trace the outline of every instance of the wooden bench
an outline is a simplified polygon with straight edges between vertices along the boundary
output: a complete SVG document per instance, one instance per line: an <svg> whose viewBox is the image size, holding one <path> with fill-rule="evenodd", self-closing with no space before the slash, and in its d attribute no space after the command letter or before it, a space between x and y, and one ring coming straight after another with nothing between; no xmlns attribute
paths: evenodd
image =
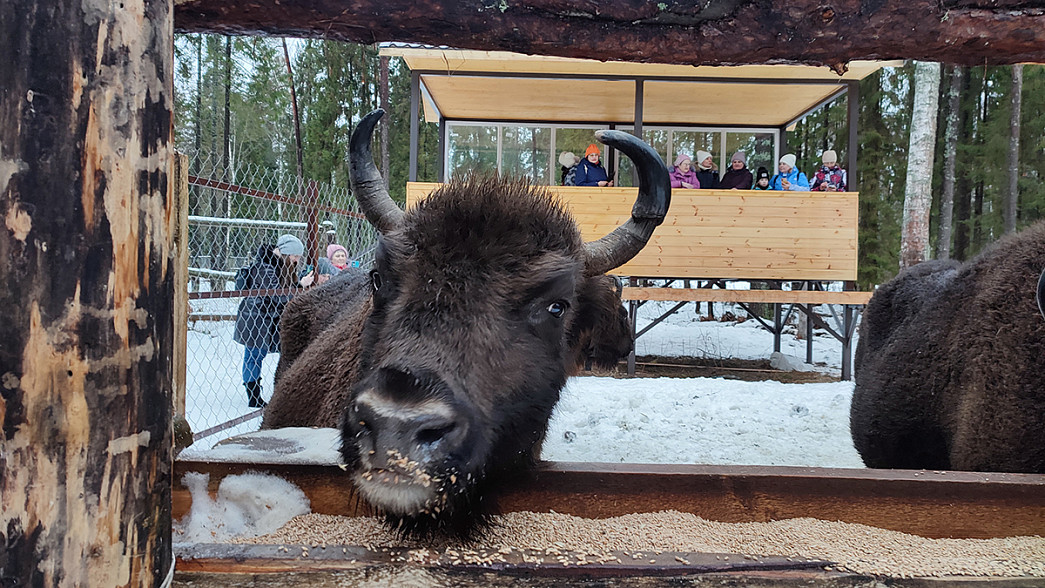
<svg viewBox="0 0 1045 588"><path fill-rule="evenodd" d="M690 302L721 302L738 304L774 335L774 350L779 351L783 324L795 309L809 317L808 336L814 325L824 328L842 343L842 379L851 378L852 337L860 308L868 302L872 292L828 291L828 282L854 283L857 272L858 193L790 192L740 190L675 190L668 214L641 253L611 273L629 278L621 296L628 304L636 339ZM602 237L629 219L638 188L569 187L549 187L570 209L586 242ZM647 301L672 301L678 303L642 330L635 332L635 318L638 307ZM817 305L843 305L843 315L833 329L812 310ZM408 182L407 205L411 206L440 184ZM769 282L774 289L762 290L729 289L726 284L737 281ZM754 302L774 305L774 319L772 325L750 310ZM720 288L637 287L652 279L668 285L699 283ZM807 362L812 362L812 336L807 337ZM785 283L801 283L806 289L783 289ZM634 351L629 359L629 373L634 373ZM790 306L784 317L783 305Z"/></svg>

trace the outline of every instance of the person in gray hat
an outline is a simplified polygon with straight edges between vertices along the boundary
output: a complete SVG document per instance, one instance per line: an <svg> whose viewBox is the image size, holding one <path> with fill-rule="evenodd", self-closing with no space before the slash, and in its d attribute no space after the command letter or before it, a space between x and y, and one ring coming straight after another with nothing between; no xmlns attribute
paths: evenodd
<svg viewBox="0 0 1045 588"><path fill-rule="evenodd" d="M288 294L279 295L245 296L238 307L233 341L245 345L242 375L247 394L248 406L252 408L263 408L266 404L262 397L261 367L267 353L278 353L280 349L278 325L283 309L292 296ZM299 238L285 233L279 237L275 245L269 244L260 247L251 265L237 273L236 290L265 290L311 286L315 278L314 271L298 278L297 267L304 253L304 246Z"/></svg>

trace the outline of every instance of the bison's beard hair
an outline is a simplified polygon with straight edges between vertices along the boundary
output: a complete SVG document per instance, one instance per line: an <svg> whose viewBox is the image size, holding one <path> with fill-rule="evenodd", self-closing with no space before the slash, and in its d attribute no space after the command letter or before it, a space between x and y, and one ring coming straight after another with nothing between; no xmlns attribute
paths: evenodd
<svg viewBox="0 0 1045 588"><path fill-rule="evenodd" d="M483 461L485 465L481 471L459 474L456 482L446 489L447 497L437 513L427 512L407 515L389 512L368 503L371 512L384 519L386 526L402 538L430 541L447 538L466 541L481 537L493 523L493 516L499 512L497 496L500 492L533 476L534 469L553 409L567 378L560 370L547 365L542 369L538 368L529 386L513 395L514 401L503 403L504 414L499 423L485 433L498 437ZM358 472L361 467L358 446L350 440L354 437L347 422L342 420L342 458L349 472ZM446 470L458 471L458 467L450 466Z"/></svg>

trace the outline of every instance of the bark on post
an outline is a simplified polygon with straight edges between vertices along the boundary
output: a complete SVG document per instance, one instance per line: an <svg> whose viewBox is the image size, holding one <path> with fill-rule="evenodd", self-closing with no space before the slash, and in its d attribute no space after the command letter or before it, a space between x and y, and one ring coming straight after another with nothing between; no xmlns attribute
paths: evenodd
<svg viewBox="0 0 1045 588"><path fill-rule="evenodd" d="M931 202L932 173L935 145L940 76L940 63L917 62L915 66L914 85L914 106L911 120L905 195L901 237L900 268L905 269L927 259L929 248L929 221Z"/></svg>
<svg viewBox="0 0 1045 588"><path fill-rule="evenodd" d="M170 0L125 0L119 5L102 0L26 0L0 3L0 155L0 339L0 577L3 586L160 586L171 570L171 370L175 257L171 241L176 214L170 200L172 101L172 4Z"/></svg>

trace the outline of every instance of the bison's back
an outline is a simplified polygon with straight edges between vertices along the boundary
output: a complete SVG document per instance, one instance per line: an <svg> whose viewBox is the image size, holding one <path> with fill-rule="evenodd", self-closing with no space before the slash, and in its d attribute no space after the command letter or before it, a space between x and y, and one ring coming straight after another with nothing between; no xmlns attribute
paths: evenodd
<svg viewBox="0 0 1045 588"><path fill-rule="evenodd" d="M855 386L851 414L851 427L854 444L869 467L1045 472L1045 324L1034 302L1037 278L1045 264L1045 225L1037 225L1013 238L1008 238L960 268L950 262L924 262L880 288L868 305L861 328L855 363Z"/></svg>
<svg viewBox="0 0 1045 588"><path fill-rule="evenodd" d="M371 305L369 282L365 271L349 269L323 285L294 298L286 307L280 323L282 350L276 373L275 389L271 400L265 410L262 429L301 426L337 427L349 390L358 377L357 370L360 332Z"/></svg>

